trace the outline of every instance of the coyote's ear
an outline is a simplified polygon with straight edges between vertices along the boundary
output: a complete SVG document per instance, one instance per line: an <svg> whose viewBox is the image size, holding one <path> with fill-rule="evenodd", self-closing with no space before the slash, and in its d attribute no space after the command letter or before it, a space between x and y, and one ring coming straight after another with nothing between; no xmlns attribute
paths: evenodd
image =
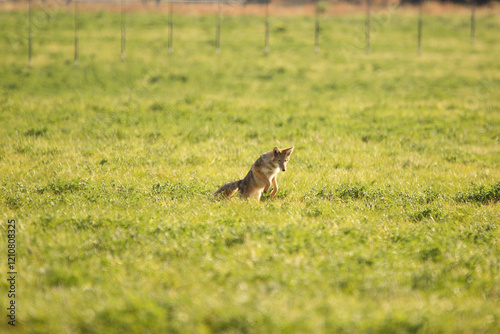
<svg viewBox="0 0 500 334"><path fill-rule="evenodd" d="M286 152L286 155L289 156L290 156L293 151L294 147L290 147L290 148L283 149L284 152Z"/></svg>
<svg viewBox="0 0 500 334"><path fill-rule="evenodd" d="M273 152L274 156L276 156L280 154L280 151L278 147L274 147Z"/></svg>

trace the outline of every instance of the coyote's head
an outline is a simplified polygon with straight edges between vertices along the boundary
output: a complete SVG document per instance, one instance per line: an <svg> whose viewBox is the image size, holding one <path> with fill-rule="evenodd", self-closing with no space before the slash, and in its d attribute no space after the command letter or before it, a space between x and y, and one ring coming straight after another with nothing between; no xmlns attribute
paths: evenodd
<svg viewBox="0 0 500 334"><path fill-rule="evenodd" d="M274 161L277 162L281 171L286 171L286 165L289 160L290 160L290 156L293 151L294 147L285 148L280 150L278 147L274 147L273 151L274 157Z"/></svg>

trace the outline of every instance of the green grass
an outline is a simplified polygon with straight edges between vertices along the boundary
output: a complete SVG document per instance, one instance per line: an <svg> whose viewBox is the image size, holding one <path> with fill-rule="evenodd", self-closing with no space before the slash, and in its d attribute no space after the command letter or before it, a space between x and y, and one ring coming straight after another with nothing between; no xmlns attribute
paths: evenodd
<svg viewBox="0 0 500 334"><path fill-rule="evenodd" d="M370 55L364 54L363 15L322 17L321 52L314 54L314 20L309 17L271 17L271 54L264 56L264 22L262 17L223 17L221 55L214 55L214 16L175 16L174 54L167 55L167 17L159 14L130 13L127 18L127 60L121 63L119 13L81 13L79 66L73 66L72 15L52 10L44 13L34 34L33 67L27 68L27 41L23 26L27 12L0 12L0 162L1 248L7 250L6 220L17 219L18 332L33 333L419 333L494 333L500 331L500 194L500 74L499 17L482 13L478 17L477 42L470 46L467 15L425 16L423 54L416 55L416 15L408 12L377 12ZM275 146L284 147L296 146L286 172L279 175L280 190L276 199L215 201L210 194L225 182L243 177L259 155ZM0 281L2 307L8 304L6 279ZM5 254L2 270L6 276L8 262ZM0 329L9 329L4 318Z"/></svg>

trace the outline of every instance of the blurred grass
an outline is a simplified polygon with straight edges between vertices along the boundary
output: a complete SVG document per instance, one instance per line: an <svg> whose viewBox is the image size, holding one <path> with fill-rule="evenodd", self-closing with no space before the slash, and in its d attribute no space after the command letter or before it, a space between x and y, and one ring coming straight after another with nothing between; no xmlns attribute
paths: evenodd
<svg viewBox="0 0 500 334"><path fill-rule="evenodd" d="M363 15L322 18L321 53L314 54L313 21L311 17L273 17L271 23L271 54L263 56L264 18L247 16L223 17L222 54L214 55L214 16L175 16L174 55L167 55L167 17L159 14L131 13L127 16L127 60L120 63L119 13L81 13L79 66L73 66L73 15L56 11L45 13L35 34L33 68L27 68L27 43L22 27L26 12L0 12L0 138L0 194L2 223L14 217L19 223L19 331L28 333L53 332L289 333L308 332L459 332L490 333L499 331L499 200L500 72L497 16L483 14L478 17L477 43L470 45L466 15L425 16L423 54L416 54L416 15L406 12L378 12L370 56L364 53ZM278 198L257 203L238 200L215 202L210 194L224 182L243 177L257 157L274 146L296 146L287 173L280 173ZM0 245L7 245L4 228Z"/></svg>

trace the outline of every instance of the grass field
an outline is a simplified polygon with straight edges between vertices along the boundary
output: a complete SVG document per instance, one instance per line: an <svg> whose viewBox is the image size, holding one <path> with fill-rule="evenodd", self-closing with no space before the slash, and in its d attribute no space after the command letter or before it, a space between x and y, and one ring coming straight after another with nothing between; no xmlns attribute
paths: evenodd
<svg viewBox="0 0 500 334"><path fill-rule="evenodd" d="M306 16L271 17L271 54L264 56L264 20L258 16L224 16L222 24L221 55L214 54L215 15L175 16L174 54L167 55L167 15L151 13L129 13L127 17L127 59L120 62L120 13L81 12L78 67L73 64L73 14L54 10L34 12L39 21L34 32L33 67L27 68L26 11L0 12L0 137L1 273L1 331L14 330L7 323L7 220L16 219L17 252L17 333L496 333L500 331L500 64L499 17L482 11L478 16L477 41L471 47L468 15L425 15L422 55L416 55L416 12L382 10L375 12L370 55L364 53L364 16L356 14L322 17L321 52L314 53L314 19ZM278 174L280 187L277 199L215 201L210 194L223 183L243 177L259 155L273 147L296 146L286 172Z"/></svg>

